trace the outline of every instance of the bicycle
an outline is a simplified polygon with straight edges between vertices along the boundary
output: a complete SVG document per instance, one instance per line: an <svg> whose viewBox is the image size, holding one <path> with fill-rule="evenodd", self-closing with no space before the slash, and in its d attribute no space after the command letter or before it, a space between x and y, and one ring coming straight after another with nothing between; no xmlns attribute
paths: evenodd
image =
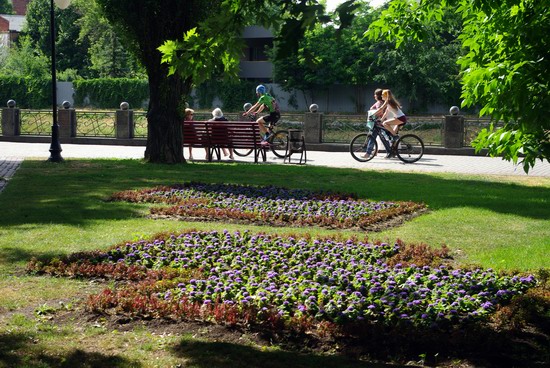
<svg viewBox="0 0 550 368"><path fill-rule="evenodd" d="M268 135L266 148L269 148L273 153L273 154L279 158L286 158L286 151L289 133L285 130L279 130L275 131L276 124L269 123L266 127L268 131L267 133ZM251 154L253 150L251 149L233 149L233 152L238 156L243 157L247 156ZM250 114L249 117L250 121L256 121L256 114Z"/></svg>
<svg viewBox="0 0 550 368"><path fill-rule="evenodd" d="M413 134L398 135L392 138L391 133L381 125L379 119L373 116L369 116L367 124L368 132L359 134L352 139L349 149L351 154L354 159L360 162L368 162L378 154L378 145L377 138L379 136L389 158L397 156L400 160L406 163L413 163L421 159L424 153L424 144L420 137Z"/></svg>

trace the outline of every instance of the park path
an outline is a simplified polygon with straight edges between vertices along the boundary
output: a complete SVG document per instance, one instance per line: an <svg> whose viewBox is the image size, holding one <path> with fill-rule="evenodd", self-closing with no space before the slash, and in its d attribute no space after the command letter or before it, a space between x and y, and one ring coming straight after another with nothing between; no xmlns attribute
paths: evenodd
<svg viewBox="0 0 550 368"><path fill-rule="evenodd" d="M0 192L2 192L8 182L15 173L24 159L23 157L18 157L0 156Z"/></svg>
<svg viewBox="0 0 550 368"><path fill-rule="evenodd" d="M550 162L537 162L536 166L526 175L522 167L501 159L481 156L435 155L425 154L421 160L413 164L405 164L397 159L385 159L382 154L367 163L361 163L352 159L348 152L307 151L307 165L345 168L362 169L381 171L389 170L394 171L419 173L424 172L508 176L550 177ZM0 141L0 192L2 191L25 158L36 158L46 160L49 156L49 143L25 143ZM141 146L99 145L86 145L64 144L62 154L65 159L78 158L104 158L137 159L143 158L145 147ZM276 158L269 152L267 164L283 164L283 160ZM198 162L204 161L204 150L194 150L194 155ZM242 157L235 156L237 162L252 162L252 157ZM299 161L300 155L295 153L291 158L293 163Z"/></svg>

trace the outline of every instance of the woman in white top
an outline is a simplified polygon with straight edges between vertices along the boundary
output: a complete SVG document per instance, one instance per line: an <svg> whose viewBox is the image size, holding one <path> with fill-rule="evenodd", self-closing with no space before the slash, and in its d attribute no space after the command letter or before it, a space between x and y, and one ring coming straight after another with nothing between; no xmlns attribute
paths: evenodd
<svg viewBox="0 0 550 368"><path fill-rule="evenodd" d="M383 125L392 135L397 135L399 127L403 125L407 122L407 118L401 109L401 105L399 103L394 97L392 92L388 89L382 91L382 97L385 101L383 106L379 110L384 112L382 117Z"/></svg>

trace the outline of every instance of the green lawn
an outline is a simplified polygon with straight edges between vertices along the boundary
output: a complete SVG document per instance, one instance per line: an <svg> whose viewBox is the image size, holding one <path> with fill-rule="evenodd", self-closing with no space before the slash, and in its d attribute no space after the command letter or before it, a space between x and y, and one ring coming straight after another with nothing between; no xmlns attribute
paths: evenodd
<svg viewBox="0 0 550 368"><path fill-rule="evenodd" d="M149 236L165 230L249 229L254 232L330 235L337 231L323 229L289 229L230 224L145 219L148 206L119 202L105 202L106 198L116 191L189 181L216 182L279 186L356 193L360 198L425 202L431 211L401 226L378 233L368 234L370 239L394 240L398 238L408 243L426 243L433 246L448 245L456 261L465 265L474 264L501 270L537 271L550 265L550 178L476 176L383 172L303 166L199 163L187 165L163 165L147 164L137 160L68 160L62 164L26 160L0 196L0 340L0 367L15 366L41 367L67 366L82 359L97 363L88 366L151 367L175 366L183 361L193 367L256 366L320 366L378 366L319 355L286 353L276 346L260 346L243 332L243 340L234 345L172 334L161 336L136 327L123 333L98 322L87 324L73 316L62 324L50 321L47 317L52 310L61 313L78 310L78 301L86 295L102 288L96 282L27 276L23 268L32 257L49 258L84 250L103 249L119 242ZM210 351L225 351L226 357L207 358ZM338 231L343 235L366 234L350 231ZM237 363L240 355L244 357L242 363Z"/></svg>

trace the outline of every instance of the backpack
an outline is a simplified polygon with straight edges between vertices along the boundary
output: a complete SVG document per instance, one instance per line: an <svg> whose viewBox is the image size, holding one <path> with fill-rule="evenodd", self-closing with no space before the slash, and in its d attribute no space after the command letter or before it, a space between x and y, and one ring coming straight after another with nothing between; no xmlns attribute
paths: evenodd
<svg viewBox="0 0 550 368"><path fill-rule="evenodd" d="M280 112L278 103L277 102L275 98L273 96L272 98L272 106L274 110L274 111L279 112Z"/></svg>

